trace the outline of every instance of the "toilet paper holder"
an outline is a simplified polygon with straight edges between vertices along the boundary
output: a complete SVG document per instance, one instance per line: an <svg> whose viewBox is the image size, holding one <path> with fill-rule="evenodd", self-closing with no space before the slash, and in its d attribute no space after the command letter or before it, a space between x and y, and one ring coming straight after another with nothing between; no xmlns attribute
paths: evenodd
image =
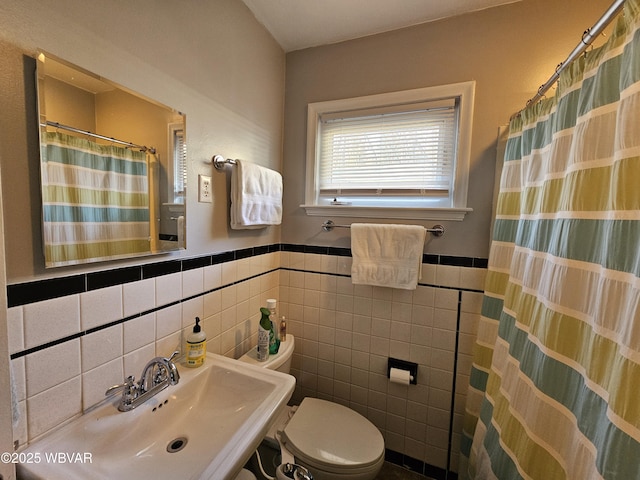
<svg viewBox="0 0 640 480"><path fill-rule="evenodd" d="M387 374L387 378L391 378L391 369L394 368L401 370L409 371L411 377L410 384L417 385L417 374L418 364L413 362L406 361L389 357L388 359Z"/></svg>

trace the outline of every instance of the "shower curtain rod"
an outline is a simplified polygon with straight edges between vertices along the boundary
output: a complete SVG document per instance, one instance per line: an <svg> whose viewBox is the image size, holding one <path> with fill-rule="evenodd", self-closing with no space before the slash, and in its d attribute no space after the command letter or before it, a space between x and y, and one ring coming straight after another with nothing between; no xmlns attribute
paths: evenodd
<svg viewBox="0 0 640 480"><path fill-rule="evenodd" d="M130 142L120 140L110 137L104 136L97 134L88 131L65 125L55 122L49 121L44 124L40 124L41 127L51 126L57 128L66 130L97 138L119 144L138 149L145 152L156 153L156 149L152 147L148 147L140 145L134 144Z"/></svg>
<svg viewBox="0 0 640 480"><path fill-rule="evenodd" d="M553 85L558 79L562 71L567 67L587 49L595 38L602 32L624 7L625 0L616 0L595 24L584 32L581 41L564 61L558 65L554 73L538 90L535 96L528 100L526 106L531 105L541 99L544 95Z"/></svg>

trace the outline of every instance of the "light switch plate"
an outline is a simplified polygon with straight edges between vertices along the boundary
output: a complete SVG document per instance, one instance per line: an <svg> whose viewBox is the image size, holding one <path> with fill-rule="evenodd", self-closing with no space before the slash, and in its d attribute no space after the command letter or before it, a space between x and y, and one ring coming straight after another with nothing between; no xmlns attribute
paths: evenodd
<svg viewBox="0 0 640 480"><path fill-rule="evenodd" d="M206 175L199 174L199 186L198 190L199 194L199 202L204 203L212 203L212 194L211 177Z"/></svg>

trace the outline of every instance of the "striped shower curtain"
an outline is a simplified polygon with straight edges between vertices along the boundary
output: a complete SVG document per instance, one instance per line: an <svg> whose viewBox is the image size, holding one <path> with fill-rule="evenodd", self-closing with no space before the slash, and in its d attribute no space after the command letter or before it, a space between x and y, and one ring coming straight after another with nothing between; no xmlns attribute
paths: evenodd
<svg viewBox="0 0 640 480"><path fill-rule="evenodd" d="M460 478L493 479L536 479L543 480L640 479L640 31L640 0L627 0L624 11L607 43L576 61L561 74L555 96L529 107L510 123L484 298L469 387L462 445Z"/></svg>
<svg viewBox="0 0 640 480"><path fill-rule="evenodd" d="M85 139L54 132L46 132L46 144L43 148L41 169L43 202L43 230L45 261L46 267L53 267L121 258L133 255L150 253L149 204L149 189L147 175L147 159L145 153L110 145L101 145Z"/></svg>

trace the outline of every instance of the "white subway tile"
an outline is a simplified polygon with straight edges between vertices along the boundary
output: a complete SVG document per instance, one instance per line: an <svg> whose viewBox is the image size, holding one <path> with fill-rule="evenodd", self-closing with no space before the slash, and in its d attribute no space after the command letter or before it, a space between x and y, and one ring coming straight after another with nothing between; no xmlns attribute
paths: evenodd
<svg viewBox="0 0 640 480"><path fill-rule="evenodd" d="M87 330L99 326L121 319L123 316L123 308L122 285L113 286L87 292L80 294L81 325L83 330Z"/></svg>
<svg viewBox="0 0 640 480"><path fill-rule="evenodd" d="M453 310L443 309L439 308L435 308L434 311L433 324L434 328L451 331L455 332L457 325L457 311Z"/></svg>
<svg viewBox="0 0 640 480"><path fill-rule="evenodd" d="M155 278L156 300L156 305L160 306L169 304L180 300L182 297L183 284L181 271L170 274L161 276Z"/></svg>
<svg viewBox="0 0 640 480"><path fill-rule="evenodd" d="M129 283L122 285L123 296L124 316L126 317L153 309L155 306L155 279L151 278L143 280Z"/></svg>
<svg viewBox="0 0 640 480"><path fill-rule="evenodd" d="M383 301L392 302L393 300L393 293L395 289L391 288L374 286L372 292L372 296L374 300L379 300Z"/></svg>
<svg viewBox="0 0 640 480"><path fill-rule="evenodd" d="M410 354L410 343L401 341L394 340L390 340L389 355L394 358L403 359L408 359Z"/></svg>
<svg viewBox="0 0 640 480"><path fill-rule="evenodd" d="M238 277L237 268L237 261L232 261L221 264L222 272L221 277L222 281L222 285L228 285L233 283L237 281Z"/></svg>
<svg viewBox="0 0 640 480"><path fill-rule="evenodd" d="M392 289L392 301L395 303L406 303L410 304L413 303L414 290L396 289Z"/></svg>
<svg viewBox="0 0 640 480"><path fill-rule="evenodd" d="M123 326L120 324L104 329L100 330L84 336L80 338L81 346L82 372L86 372L102 364L123 356Z"/></svg>
<svg viewBox="0 0 640 480"><path fill-rule="evenodd" d="M472 289L477 290L484 290L484 286L486 275L487 269L481 268L462 268L460 274L460 288Z"/></svg>
<svg viewBox="0 0 640 480"><path fill-rule="evenodd" d="M337 263L336 274L349 275L351 274L352 261L352 257L340 256L337 259Z"/></svg>
<svg viewBox="0 0 640 480"><path fill-rule="evenodd" d="M81 377L78 375L64 382L58 384L49 389L42 392L27 399L27 418L28 424L29 440L32 441L74 416L80 414L82 409L81 400L82 396L81 391Z"/></svg>
<svg viewBox="0 0 640 480"><path fill-rule="evenodd" d="M188 298L201 293L204 291L204 268L196 268L182 272L182 298Z"/></svg>
<svg viewBox="0 0 640 480"><path fill-rule="evenodd" d="M422 274L420 282L425 284L432 285L436 285L436 279L437 265L433 264L423 264L422 269Z"/></svg>
<svg viewBox="0 0 640 480"><path fill-rule="evenodd" d="M338 257L333 255L323 255L321 261L321 271L325 273L337 273L337 261Z"/></svg>
<svg viewBox="0 0 640 480"><path fill-rule="evenodd" d="M452 266L444 265L437 265L436 270L436 277L435 284L439 286L445 286L458 288L460 284L460 273L461 267Z"/></svg>
<svg viewBox="0 0 640 480"><path fill-rule="evenodd" d="M459 291L454 289L437 289L435 295L435 301L434 306L437 308L453 310L457 311L458 305Z"/></svg>
<svg viewBox="0 0 640 480"><path fill-rule="evenodd" d="M182 324L182 308L181 304L176 304L169 307L156 311L156 340L180 331Z"/></svg>
<svg viewBox="0 0 640 480"><path fill-rule="evenodd" d="M207 341L221 334L222 330L221 313L217 313L207 317L206 316L203 322L206 327L205 333L207 334ZM251 328L251 332L257 332L257 323L255 328Z"/></svg>
<svg viewBox="0 0 640 480"><path fill-rule="evenodd" d="M82 403L83 411L105 399L105 392L111 386L123 383L125 377L123 371L123 365L122 357L100 365L93 369L82 374ZM121 390L115 393L117 399L121 394Z"/></svg>
<svg viewBox="0 0 640 480"><path fill-rule="evenodd" d="M344 313L353 313L354 307L354 297L351 295L338 293L336 297L336 311Z"/></svg>
<svg viewBox="0 0 640 480"><path fill-rule="evenodd" d="M408 303L394 302L392 304L392 312L391 319L395 321L410 323L412 316L412 304Z"/></svg>
<svg viewBox="0 0 640 480"><path fill-rule="evenodd" d="M427 286L423 286L419 285L414 293L413 298L413 304L417 305L430 306L434 306L434 300L436 288Z"/></svg>
<svg viewBox="0 0 640 480"><path fill-rule="evenodd" d="M81 374L80 339L75 339L33 353L26 356L26 374L27 396L30 397Z"/></svg>
<svg viewBox="0 0 640 480"><path fill-rule="evenodd" d="M432 327L425 326L412 324L410 330L410 335L411 343L415 345L426 346L432 346Z"/></svg>
<svg viewBox="0 0 640 480"><path fill-rule="evenodd" d="M356 297L363 297L366 299L371 299L373 296L373 287L368 285L362 285L356 284L354 285L353 286L353 295Z"/></svg>
<svg viewBox="0 0 640 480"><path fill-rule="evenodd" d="M259 264L255 264L256 260L252 259L252 257L249 257L238 260L236 264L237 272L237 282L248 278L254 275L261 268Z"/></svg>
<svg viewBox="0 0 640 480"><path fill-rule="evenodd" d="M371 340L371 345L370 349L371 353L382 356L387 357L389 356L389 349L390 341L388 337L386 338L372 336L370 342ZM385 364L385 370L386 368L386 362Z"/></svg>
<svg viewBox="0 0 640 480"><path fill-rule="evenodd" d="M209 291L222 286L222 264L217 264L204 267L203 276L204 287L204 291Z"/></svg>
<svg viewBox="0 0 640 480"><path fill-rule="evenodd" d="M8 339L9 355L20 351L24 349L24 336L23 313L23 308L22 306L7 308L7 319Z"/></svg>
<svg viewBox="0 0 640 480"><path fill-rule="evenodd" d="M294 269L303 270L305 263L305 254L300 252L288 252L289 259L289 263L288 267Z"/></svg>
<svg viewBox="0 0 640 480"><path fill-rule="evenodd" d="M366 352L370 352L371 339L370 335L367 335L353 332L352 347L354 351Z"/></svg>
<svg viewBox="0 0 640 480"><path fill-rule="evenodd" d="M80 332L80 295L71 295L24 305L24 342L25 348L32 348Z"/></svg>
<svg viewBox="0 0 640 480"><path fill-rule="evenodd" d="M371 297L367 298L359 296L355 296L354 299L353 309L353 313L359 315L365 315L370 317L372 315L373 301Z"/></svg>
<svg viewBox="0 0 640 480"><path fill-rule="evenodd" d="M408 343L412 341L411 336L411 324L397 321L391 321L390 339Z"/></svg>
<svg viewBox="0 0 640 480"><path fill-rule="evenodd" d="M195 298L182 302L182 328L192 328L195 323L195 318L198 317L202 320L204 317L204 301L202 296L200 296Z"/></svg>
<svg viewBox="0 0 640 480"><path fill-rule="evenodd" d="M434 308L429 306L419 305L413 305L411 315L411 323L415 325L426 326L432 326L434 317Z"/></svg>
<svg viewBox="0 0 640 480"><path fill-rule="evenodd" d="M155 328L156 328L156 313L151 313L128 321L123 325L124 333L124 354L129 353L148 344L155 342L156 336Z"/></svg>
<svg viewBox="0 0 640 480"><path fill-rule="evenodd" d="M304 292L303 304L306 306L315 307L320 307L320 292L317 290L311 290L305 289Z"/></svg>
<svg viewBox="0 0 640 480"><path fill-rule="evenodd" d="M181 333L179 331L159 339L155 342L156 356L169 357L176 351L183 352L182 343L182 338ZM210 343L207 339L207 349L209 352Z"/></svg>
<svg viewBox="0 0 640 480"><path fill-rule="evenodd" d="M462 292L462 300L461 309L463 312L474 313L481 313L482 305L484 297L482 293L470 292Z"/></svg>
<svg viewBox="0 0 640 480"><path fill-rule="evenodd" d="M303 309L303 320L305 324L319 324L320 320L320 309L316 307L304 306Z"/></svg>
<svg viewBox="0 0 640 480"><path fill-rule="evenodd" d="M322 255L318 254L304 254L304 269L313 272L320 272L322 269Z"/></svg>

